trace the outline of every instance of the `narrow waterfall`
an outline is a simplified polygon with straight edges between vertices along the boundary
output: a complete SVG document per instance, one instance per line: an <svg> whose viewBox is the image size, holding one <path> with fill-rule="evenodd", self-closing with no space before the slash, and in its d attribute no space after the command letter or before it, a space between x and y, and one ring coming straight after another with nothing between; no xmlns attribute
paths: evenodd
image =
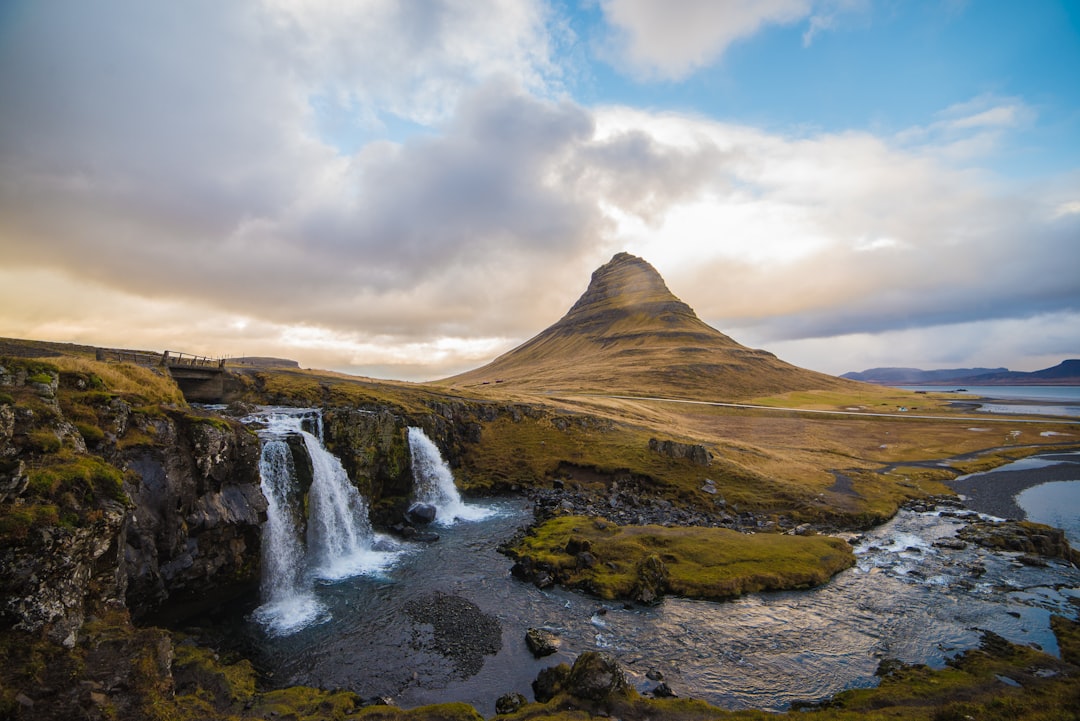
<svg viewBox="0 0 1080 721"><path fill-rule="evenodd" d="M262 575L260 589L263 604L255 611L255 617L272 636L287 635L304 627L328 618L324 607L315 597L307 581L305 570L305 551L296 522L296 505L299 494L296 471L291 450L285 440L275 437L264 437L260 462L261 487L268 506L262 541ZM267 432L280 432L280 424L271 423Z"/></svg>
<svg viewBox="0 0 1080 721"><path fill-rule="evenodd" d="M455 485L452 473L436 445L419 427L408 427L408 439L411 453L415 500L419 503L429 504L437 508L436 523L447 526L458 520L471 521L483 519L492 515L492 511L482 507L466 504L462 499Z"/></svg>
<svg viewBox="0 0 1080 721"><path fill-rule="evenodd" d="M371 526L366 502L349 480L339 460L322 446L321 441L302 427L306 415L310 421L311 410L252 415L251 420L266 423L259 433L262 443L260 467L262 489L268 503L267 518L263 534L263 570L261 584L262 604L253 615L272 635L288 635L304 627L330 619L329 614L313 592L314 579L336 580L385 568L397 556L396 552L375 549L386 541L376 538ZM291 435L301 437L312 464L312 481L307 493L306 538L300 526L304 523L304 500L288 439ZM321 428L321 417L316 415L316 428Z"/></svg>

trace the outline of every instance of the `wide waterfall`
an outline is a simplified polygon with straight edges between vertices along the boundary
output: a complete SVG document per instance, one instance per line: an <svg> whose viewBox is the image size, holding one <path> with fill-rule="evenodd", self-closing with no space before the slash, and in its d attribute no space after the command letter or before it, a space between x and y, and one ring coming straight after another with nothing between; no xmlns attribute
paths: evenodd
<svg viewBox="0 0 1080 721"><path fill-rule="evenodd" d="M339 460L324 447L319 439L302 427L304 419L313 415L317 428L321 428L321 418L310 411L288 411L252 417L266 424L259 434L263 442L260 463L262 489L268 503L267 519L263 536L262 606L255 611L255 618L273 635L286 635L309 625L329 619L329 614L312 591L316 578L330 581L381 570L392 563L397 554L384 549L390 542L373 534L366 502L349 480ZM307 493L307 515L291 449L287 441L288 436L300 436L312 464L312 481Z"/></svg>
<svg viewBox="0 0 1080 721"><path fill-rule="evenodd" d="M494 512L489 509L467 504L463 500L455 485L452 473L436 445L419 427L408 427L408 438L412 460L412 470L414 482L414 495L417 502L433 505L437 511L435 523L447 526L457 520L474 521L489 517Z"/></svg>

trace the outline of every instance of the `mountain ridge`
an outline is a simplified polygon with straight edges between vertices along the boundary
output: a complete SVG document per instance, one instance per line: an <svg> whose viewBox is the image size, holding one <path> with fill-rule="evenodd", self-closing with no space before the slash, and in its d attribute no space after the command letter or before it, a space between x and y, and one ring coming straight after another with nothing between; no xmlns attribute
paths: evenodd
<svg viewBox="0 0 1080 721"><path fill-rule="evenodd" d="M560 320L527 341L484 366L438 382L469 386L497 383L506 388L520 390L649 395L706 400L738 400L793 391L849 388L852 382L790 365L767 351L747 348L701 320L690 306L671 293L660 274L647 261L627 253L619 253L593 273L587 289Z"/></svg>
<svg viewBox="0 0 1080 721"><path fill-rule="evenodd" d="M913 368L903 368L885 367L845 373L842 378L883 385L1080 385L1080 359L1067 359L1055 366L1033 372L1013 371L1006 368L983 368L924 370Z"/></svg>

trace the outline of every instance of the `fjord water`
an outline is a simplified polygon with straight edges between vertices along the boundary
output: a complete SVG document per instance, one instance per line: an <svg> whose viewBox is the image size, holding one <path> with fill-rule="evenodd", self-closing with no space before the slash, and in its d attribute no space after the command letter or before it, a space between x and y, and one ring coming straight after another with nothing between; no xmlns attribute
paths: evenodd
<svg viewBox="0 0 1080 721"><path fill-rule="evenodd" d="M264 604L253 614L228 622L235 640L251 652L276 686L299 684L350 689L365 697L389 696L404 707L451 700L468 701L489 717L499 695L516 690L531 698L530 683L542 669L597 648L614 654L643 693L656 686L645 674L658 671L675 692L731 708L783 709L798 701L820 701L844 689L875 684L875 668L885 657L940 666L949 656L977 645L982 628L1056 654L1056 642L1048 627L1051 613L1076 618L1080 571L1057 561L1044 568L1020 565L1013 554L994 553L974 547L952 549L935 546L934 541L953 536L964 521L941 514L902 511L895 519L865 535L855 546L857 565L812 591L758 594L723 603L668 598L656 607L627 607L559 589L541 590L510 577L511 562L496 547L531 520L527 503L503 502L461 506L460 514L485 516L473 523L453 523L454 512L447 510L436 544L402 544L395 549L371 550L376 562L351 566L354 575L325 573L327 559L310 549L331 547L309 535L302 573L268 562ZM478 670L466 670L437 643L431 631L410 609L448 596L464 600L502 627L496 653L484 656ZM302 433L306 444L316 440L295 417L272 419L262 433L267 474L275 478L282 461L283 433ZM420 483L440 484L453 479L429 438L409 432ZM537 661L527 650L523 636L528 627L544 627L557 632L563 643L558 654ZM451 510L461 497L444 500L431 488L420 493ZM301 611L274 607L277 591ZM316 472L322 479L341 480L333 469ZM277 481L267 479L269 501ZM367 542L341 548L363 551ZM370 549L381 548L373 534ZM283 506L275 498L273 516Z"/></svg>
<svg viewBox="0 0 1080 721"><path fill-rule="evenodd" d="M1080 417L1080 386L965 386L961 389L945 386L906 386L899 386L906 390L931 393L952 392L960 389L965 395L977 397L978 411L987 413L1028 414L1073 417Z"/></svg>

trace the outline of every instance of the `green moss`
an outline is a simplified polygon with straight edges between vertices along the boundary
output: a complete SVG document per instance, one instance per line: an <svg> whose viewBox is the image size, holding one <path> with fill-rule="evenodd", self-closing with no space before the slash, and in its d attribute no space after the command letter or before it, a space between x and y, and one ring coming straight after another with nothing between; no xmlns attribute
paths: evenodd
<svg viewBox="0 0 1080 721"><path fill-rule="evenodd" d="M471 706L465 703L455 702L420 707L408 710L403 710L386 706L372 706L363 709L349 719L362 719L366 721L483 721L483 717Z"/></svg>
<svg viewBox="0 0 1080 721"><path fill-rule="evenodd" d="M245 659L232 663L223 663L216 653L209 649L184 641L176 644L174 648L174 674L181 689L188 693L193 693L204 698L211 698L220 703L243 704L253 699L256 692L256 673L250 662Z"/></svg>
<svg viewBox="0 0 1080 721"><path fill-rule="evenodd" d="M39 429L30 432L27 437L29 447L34 451L45 454L52 454L58 452L62 446L61 441L54 431L43 429Z"/></svg>
<svg viewBox="0 0 1080 721"><path fill-rule="evenodd" d="M36 469L29 473L29 488L39 496L55 498L64 493L71 493L87 503L104 498L127 503L127 497L123 489L123 473L97 456L81 456L69 461Z"/></svg>
<svg viewBox="0 0 1080 721"><path fill-rule="evenodd" d="M197 425L203 425L211 427L221 431L228 432L232 432L232 426L229 421L223 418L214 416L204 416L187 414L184 419L189 423Z"/></svg>
<svg viewBox="0 0 1080 721"><path fill-rule="evenodd" d="M35 383L48 385L52 383L54 379L54 376L47 372L39 372L27 377L27 383Z"/></svg>
<svg viewBox="0 0 1080 721"><path fill-rule="evenodd" d="M32 529L59 525L60 521L59 509L55 504L27 503L18 505L12 504L5 505L0 513L0 539L13 540L21 540L27 538Z"/></svg>
<svg viewBox="0 0 1080 721"><path fill-rule="evenodd" d="M94 424L82 422L75 422L76 427L86 443L91 445L99 443L103 440L105 436L104 432L101 428Z"/></svg>
<svg viewBox="0 0 1080 721"><path fill-rule="evenodd" d="M823 536L806 537L771 534L743 534L727 529L694 527L618 526L599 519L571 516L551 519L537 527L512 550L513 555L530 558L534 564L553 569L564 584L588 590L606 599L632 597L652 576L662 587L655 589L693 598L724 599L755 591L804 588L818 585L855 562L850 546L842 540ZM584 565L577 554L584 540L596 562Z"/></svg>
<svg viewBox="0 0 1080 721"><path fill-rule="evenodd" d="M11 394L4 392L0 392L0 405L13 405L15 402L13 397Z"/></svg>
<svg viewBox="0 0 1080 721"><path fill-rule="evenodd" d="M254 713L261 718L281 717L296 719L296 721L338 721L344 719L360 705L360 699L356 694L346 691L332 692L305 686L296 686L273 691L261 695L253 709Z"/></svg>

